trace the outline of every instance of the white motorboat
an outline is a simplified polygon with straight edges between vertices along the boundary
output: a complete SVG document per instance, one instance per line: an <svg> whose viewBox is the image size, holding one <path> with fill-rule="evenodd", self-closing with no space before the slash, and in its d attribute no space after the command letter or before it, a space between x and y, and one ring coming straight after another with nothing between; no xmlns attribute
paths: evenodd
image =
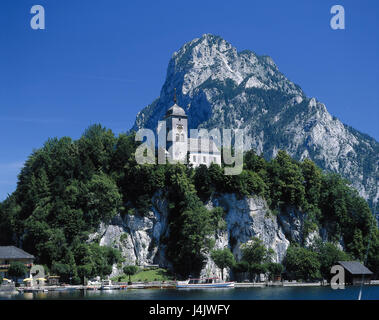
<svg viewBox="0 0 379 320"><path fill-rule="evenodd" d="M103 280L101 284L101 286L100 290L112 290L113 288L111 280Z"/></svg>
<svg viewBox="0 0 379 320"><path fill-rule="evenodd" d="M197 288L201 289L206 288L234 288L234 282L227 282L218 278L217 278L194 279L192 278L185 281L179 281L175 284L178 289L183 288Z"/></svg>

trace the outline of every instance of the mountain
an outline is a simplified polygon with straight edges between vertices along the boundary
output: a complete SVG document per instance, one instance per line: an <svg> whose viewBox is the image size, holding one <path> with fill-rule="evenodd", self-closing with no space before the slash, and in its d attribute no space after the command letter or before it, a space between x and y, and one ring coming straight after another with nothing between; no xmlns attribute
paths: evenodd
<svg viewBox="0 0 379 320"><path fill-rule="evenodd" d="M244 130L246 139L245 144L246 149L252 149L268 158L275 156L280 149L286 150L290 155L299 160L309 158L322 168L326 170L339 173L350 181L363 197L367 199L374 212L379 212L379 143L372 138L344 124L328 112L325 106L315 98L307 97L300 87L285 77L270 57L260 56L249 50L239 52L229 43L220 37L205 33L202 37L188 42L178 51L174 53L169 63L165 82L157 99L138 113L132 130L143 128L156 129L158 121L162 119L166 111L172 104L174 88L177 89L178 104L184 108L188 116L190 128L239 128Z"/></svg>

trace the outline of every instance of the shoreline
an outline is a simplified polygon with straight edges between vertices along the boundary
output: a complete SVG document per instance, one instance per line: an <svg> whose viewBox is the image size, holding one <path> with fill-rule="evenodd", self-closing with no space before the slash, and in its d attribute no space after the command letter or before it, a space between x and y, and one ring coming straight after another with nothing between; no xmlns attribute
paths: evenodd
<svg viewBox="0 0 379 320"><path fill-rule="evenodd" d="M139 289L176 289L175 282L166 282L164 283L156 282L150 283L134 283L130 285L120 284L111 285L107 290L103 290L100 286L86 286L82 285L52 286L28 287L15 287L13 292L22 293L59 292L80 290L89 291L111 291L116 290ZM244 288L287 287L329 287L331 283L313 282L255 282L235 282L234 288ZM379 280L373 280L369 283L363 285L365 286L375 286L379 285ZM5 290L0 285L0 293L10 293L11 291L9 287ZM358 287L359 285L344 284L349 287Z"/></svg>

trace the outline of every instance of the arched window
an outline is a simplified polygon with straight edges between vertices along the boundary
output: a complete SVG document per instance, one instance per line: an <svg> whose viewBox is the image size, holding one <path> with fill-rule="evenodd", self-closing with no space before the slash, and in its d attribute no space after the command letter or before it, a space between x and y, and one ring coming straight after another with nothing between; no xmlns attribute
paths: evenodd
<svg viewBox="0 0 379 320"><path fill-rule="evenodd" d="M181 137L181 141L184 142L184 134L182 132Z"/></svg>
<svg viewBox="0 0 379 320"><path fill-rule="evenodd" d="M179 134L177 132L176 137L176 142L179 142Z"/></svg>

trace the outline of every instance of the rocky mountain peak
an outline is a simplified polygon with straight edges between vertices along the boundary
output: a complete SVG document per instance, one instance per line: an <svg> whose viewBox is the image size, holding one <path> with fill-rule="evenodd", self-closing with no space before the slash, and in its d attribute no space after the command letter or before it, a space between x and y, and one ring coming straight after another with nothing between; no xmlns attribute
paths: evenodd
<svg viewBox="0 0 379 320"><path fill-rule="evenodd" d="M174 88L177 88L178 103L187 113L190 128L241 128L245 130L245 149L252 149L268 158L275 156L278 150L283 149L295 158L301 160L309 158L324 169L341 174L353 183L354 187L369 201L374 210L378 210L379 192L379 143L373 139L344 124L328 112L325 105L313 98L307 97L300 87L285 77L270 57L258 55L250 50L239 51L229 43L217 35L206 34L185 44L173 54L168 66L166 79L158 99L138 113L133 130L144 127L156 130L158 121L162 119L167 109L171 107Z"/></svg>
<svg viewBox="0 0 379 320"><path fill-rule="evenodd" d="M220 37L209 34L205 34L200 38L195 39L185 44L178 51L174 53L168 67L166 82L161 93L161 97L165 97L175 87L180 88L183 95L193 95L195 89L211 81L217 81L223 83L228 82L238 87L242 83L245 88L281 89L285 91L298 91L301 95L301 90L288 80L280 73L272 59L267 56L258 56L254 52L247 50L240 52L228 42Z"/></svg>

